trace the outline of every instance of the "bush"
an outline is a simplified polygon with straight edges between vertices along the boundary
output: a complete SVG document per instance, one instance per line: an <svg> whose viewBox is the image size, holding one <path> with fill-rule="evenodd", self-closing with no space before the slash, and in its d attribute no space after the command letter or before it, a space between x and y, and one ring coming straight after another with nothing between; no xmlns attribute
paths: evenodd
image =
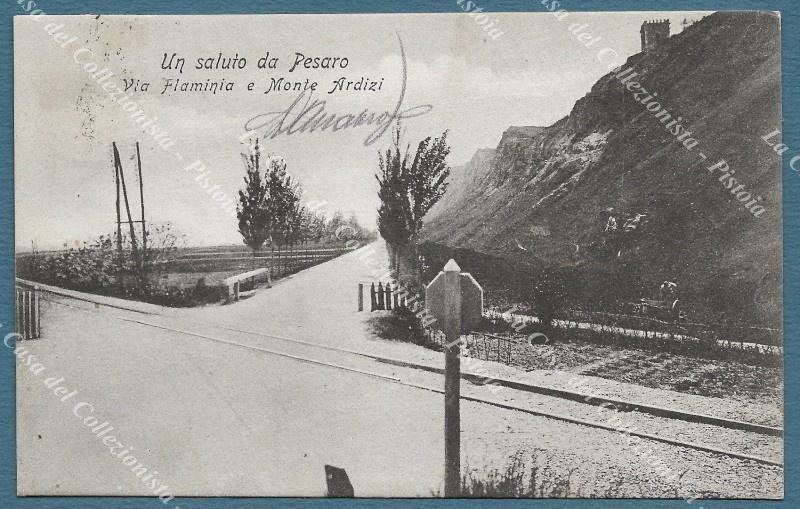
<svg viewBox="0 0 800 509"><path fill-rule="evenodd" d="M143 290L131 296L147 302L159 305L173 307L188 307L218 302L224 299L227 293L227 289L220 286L207 286L204 284L199 284L194 287L186 288L171 287L165 288L160 288L147 286Z"/></svg>
<svg viewBox="0 0 800 509"><path fill-rule="evenodd" d="M554 332L556 315L564 309L567 301L567 288L560 276L551 272L543 272L528 281L526 295L522 295L531 304L534 314L539 318L541 325L541 330L547 334Z"/></svg>
<svg viewBox="0 0 800 509"><path fill-rule="evenodd" d="M441 351L441 346L431 340L428 333L422 325L419 319L413 311L406 307L400 306L392 309L389 315L383 314L370 318L370 324L373 331L378 337L389 340L405 342L422 346L434 350Z"/></svg>
<svg viewBox="0 0 800 509"><path fill-rule="evenodd" d="M67 288L105 293L115 286L121 283L122 275L133 270L131 260L121 259L116 255L113 239L109 236L100 236L96 241L89 245L85 245L77 249L71 249L55 255L43 256L34 255L31 262L24 267L19 268L20 275L34 280Z"/></svg>
<svg viewBox="0 0 800 509"><path fill-rule="evenodd" d="M90 243L52 255L42 255L36 254L23 258L24 262L17 265L18 276L46 284L98 294L139 300L166 306L183 307L216 302L226 298L226 289L221 287L208 287L202 278L194 288L160 287L154 282L158 280L150 271L143 280L137 261L131 255L131 246L127 236L122 239L123 252L121 256L117 250L116 235L103 235ZM174 259L181 236L174 234L170 223L151 225L148 234L148 248L144 256L148 272L156 267L165 267Z"/></svg>

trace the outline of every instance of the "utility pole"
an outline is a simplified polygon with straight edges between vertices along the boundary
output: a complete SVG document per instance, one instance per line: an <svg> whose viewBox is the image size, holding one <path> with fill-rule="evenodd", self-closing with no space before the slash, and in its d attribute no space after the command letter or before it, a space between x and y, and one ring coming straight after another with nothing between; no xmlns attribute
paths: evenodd
<svg viewBox="0 0 800 509"><path fill-rule="evenodd" d="M145 210L143 190L142 169L139 146L138 140L136 143L136 150L140 195L141 215L142 237L142 271L144 274L145 266L145 257L147 253L147 235L145 217Z"/></svg>
<svg viewBox="0 0 800 509"><path fill-rule="evenodd" d="M122 253L122 240L121 221L120 198L120 183L119 179L120 175L120 164L118 164L119 156L114 143L112 141L112 145L114 154L115 182L116 188L116 209L117 231L117 254L121 259Z"/></svg>
<svg viewBox="0 0 800 509"><path fill-rule="evenodd" d="M128 219L132 248L132 254L135 261L138 261L138 249L134 227L127 194L127 189L124 177L124 172L122 167L118 150L114 141L112 142L115 164L119 177L119 183L121 184L126 211Z"/></svg>

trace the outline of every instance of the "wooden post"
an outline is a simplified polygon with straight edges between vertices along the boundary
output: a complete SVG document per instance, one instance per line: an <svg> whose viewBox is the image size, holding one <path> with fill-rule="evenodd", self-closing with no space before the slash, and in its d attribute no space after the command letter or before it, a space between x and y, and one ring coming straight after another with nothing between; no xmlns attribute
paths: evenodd
<svg viewBox="0 0 800 509"><path fill-rule="evenodd" d="M363 283L358 283L358 311L363 311Z"/></svg>
<svg viewBox="0 0 800 509"><path fill-rule="evenodd" d="M378 294L377 299L378 299L377 304L377 309L381 310L385 310L385 294L383 286L381 282L379 282L377 290Z"/></svg>
<svg viewBox="0 0 800 509"><path fill-rule="evenodd" d="M390 283L387 283L387 284L385 288L385 306L386 310L391 310L392 308L392 287Z"/></svg>
<svg viewBox="0 0 800 509"><path fill-rule="evenodd" d="M21 295L21 290L19 287L15 287L16 307L15 305L16 317L15 323L16 327L15 329L18 334L21 329L22 318Z"/></svg>
<svg viewBox="0 0 800 509"><path fill-rule="evenodd" d="M117 230L117 255L121 260L122 254L122 241L121 218L120 195L119 167L117 164L116 151L114 151L115 182L116 188L116 208ZM115 145L112 145L115 149Z"/></svg>
<svg viewBox="0 0 800 509"><path fill-rule="evenodd" d="M120 157L115 142L112 142L115 164L116 165L123 194L123 198L128 219L131 239L132 253L134 261L138 263L139 259L138 247L129 204L123 168L121 164Z"/></svg>
<svg viewBox="0 0 800 509"><path fill-rule="evenodd" d="M31 334L30 327L31 323L30 310L30 293L26 288L23 293L23 307L24 311L23 326L23 333L24 339L31 339Z"/></svg>
<svg viewBox="0 0 800 509"><path fill-rule="evenodd" d="M445 497L460 497L460 344L459 340L461 333L461 308L460 267L452 258L444 267L444 312L445 320L443 328L447 347L445 353Z"/></svg>
<svg viewBox="0 0 800 509"><path fill-rule="evenodd" d="M374 283L375 282L371 283L370 293L371 301L371 311L375 311L377 308L376 291Z"/></svg>
<svg viewBox="0 0 800 509"><path fill-rule="evenodd" d="M29 305L30 309L29 314L29 318L30 324L29 328L30 332L30 339L35 339L35 323L34 298L34 294L31 289L28 293Z"/></svg>
<svg viewBox="0 0 800 509"><path fill-rule="evenodd" d="M142 169L139 146L138 140L136 143L136 151L138 172L140 196L141 222L142 232L142 243L141 270L144 275L145 272L145 258L147 254L147 234L145 218L145 211L143 190Z"/></svg>
<svg viewBox="0 0 800 509"><path fill-rule="evenodd" d="M35 315L34 326L35 337L36 339L40 338L41 333L40 304L39 296L40 290L38 285L33 287L34 297L34 311Z"/></svg>

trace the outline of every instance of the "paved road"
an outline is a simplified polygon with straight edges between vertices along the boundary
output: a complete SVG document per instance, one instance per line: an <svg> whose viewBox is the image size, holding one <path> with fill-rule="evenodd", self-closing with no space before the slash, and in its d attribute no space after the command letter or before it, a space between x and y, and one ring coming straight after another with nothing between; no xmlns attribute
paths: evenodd
<svg viewBox="0 0 800 509"><path fill-rule="evenodd" d="M96 306L67 298L54 298L46 304L43 339L22 344L46 368L38 374L18 364L18 487L21 494L151 494L144 485L73 413L75 402L91 402L100 421L108 420L121 443L133 446L138 461L158 474L176 495L321 496L325 491L323 464L345 467L359 496L429 496L442 491L442 395L396 382L441 387L439 375L377 363L366 358L285 342L252 333L277 334L315 343L437 361L439 354L408 345L378 340L370 330L368 313L356 313L356 282L374 279L386 255L378 248L374 256L358 251L302 272L235 305L168 311L161 315L149 315ZM641 495L669 495L675 488L651 467L655 457L678 473L685 472L680 488L690 496L699 490L746 497L781 496L782 470L653 442L645 456L621 435L466 401L462 405L462 462L473 467L504 467L508 456L519 450L545 449L552 469L578 468L574 479L587 494L615 484L617 479L635 479ZM563 411L603 418L603 410L508 390L491 394L488 388L464 384L464 392L543 409L559 405ZM63 404L43 383L49 378L79 393ZM692 438L709 435L709 430L698 425L672 432ZM641 424L658 430L670 424L651 417L635 416ZM775 451L775 442L766 437L757 453ZM301 361L296 356L336 364L339 368ZM366 371L397 381L365 375Z"/></svg>

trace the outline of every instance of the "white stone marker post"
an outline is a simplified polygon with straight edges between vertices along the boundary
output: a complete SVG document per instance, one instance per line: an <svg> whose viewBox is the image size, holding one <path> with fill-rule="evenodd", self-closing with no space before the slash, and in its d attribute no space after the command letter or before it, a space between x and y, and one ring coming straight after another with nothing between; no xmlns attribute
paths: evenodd
<svg viewBox="0 0 800 509"><path fill-rule="evenodd" d="M445 497L458 497L460 493L460 357L461 309L460 268L452 258L444 267L445 281L444 303L445 317L444 330L446 338L445 367Z"/></svg>
<svg viewBox="0 0 800 509"><path fill-rule="evenodd" d="M445 497L460 497L460 492L460 339L461 335L479 323L482 317L483 301L483 290L470 274L461 272L460 268L454 260L450 259L439 274L427 285L425 295L426 307L436 321L435 327L442 330L445 334Z"/></svg>

